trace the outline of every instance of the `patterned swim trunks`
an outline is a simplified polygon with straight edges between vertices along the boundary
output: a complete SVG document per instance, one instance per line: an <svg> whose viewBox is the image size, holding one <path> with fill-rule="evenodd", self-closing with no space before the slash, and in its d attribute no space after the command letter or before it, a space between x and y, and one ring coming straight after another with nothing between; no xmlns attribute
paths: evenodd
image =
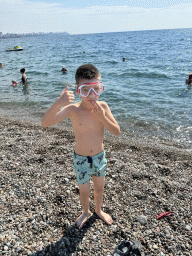
<svg viewBox="0 0 192 256"><path fill-rule="evenodd" d="M77 180L79 185L81 185L89 182L91 178L91 176L101 177L102 176L106 176L106 171L105 171L107 164L107 160L105 157L105 151L102 151L102 152L96 155L89 157L91 156L83 156L79 155L74 152L73 155L74 156L73 161L73 168L75 169L76 173Z"/></svg>

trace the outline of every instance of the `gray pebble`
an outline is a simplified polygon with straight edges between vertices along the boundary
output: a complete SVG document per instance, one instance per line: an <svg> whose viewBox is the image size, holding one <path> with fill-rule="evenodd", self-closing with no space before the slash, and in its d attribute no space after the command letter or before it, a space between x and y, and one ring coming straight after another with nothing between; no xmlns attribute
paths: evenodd
<svg viewBox="0 0 192 256"><path fill-rule="evenodd" d="M146 225L147 223L147 217L143 215L140 215L139 217L139 221L141 225Z"/></svg>
<svg viewBox="0 0 192 256"><path fill-rule="evenodd" d="M186 225L185 229L188 231L191 231L191 226L190 225Z"/></svg>

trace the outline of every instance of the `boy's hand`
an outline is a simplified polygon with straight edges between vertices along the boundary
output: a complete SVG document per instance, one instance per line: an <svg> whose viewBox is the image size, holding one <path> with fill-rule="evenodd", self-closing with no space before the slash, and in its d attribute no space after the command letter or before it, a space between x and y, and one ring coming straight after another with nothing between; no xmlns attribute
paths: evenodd
<svg viewBox="0 0 192 256"><path fill-rule="evenodd" d="M63 106L69 105L69 104L73 103L74 99L74 95L73 91L69 91L68 89L68 85L63 91L58 99L58 102Z"/></svg>
<svg viewBox="0 0 192 256"><path fill-rule="evenodd" d="M93 107L93 111L97 116L101 118L105 117L105 110L102 108L104 107L102 107L95 101L91 101L91 103Z"/></svg>

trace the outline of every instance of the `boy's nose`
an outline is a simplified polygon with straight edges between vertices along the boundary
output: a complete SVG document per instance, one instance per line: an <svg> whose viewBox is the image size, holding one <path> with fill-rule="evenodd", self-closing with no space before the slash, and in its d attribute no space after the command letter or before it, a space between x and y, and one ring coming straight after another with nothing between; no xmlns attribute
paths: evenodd
<svg viewBox="0 0 192 256"><path fill-rule="evenodd" d="M90 95L94 94L95 96L95 92L92 87L89 93L89 95Z"/></svg>

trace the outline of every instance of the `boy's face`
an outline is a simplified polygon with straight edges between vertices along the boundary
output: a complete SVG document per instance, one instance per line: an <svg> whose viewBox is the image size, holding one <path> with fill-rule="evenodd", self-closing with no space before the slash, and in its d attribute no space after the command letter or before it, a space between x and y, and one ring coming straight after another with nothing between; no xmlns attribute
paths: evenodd
<svg viewBox="0 0 192 256"><path fill-rule="evenodd" d="M81 78L78 85L76 87L76 91L77 95L80 95L83 102L91 103L89 102L91 101L97 101L99 99L100 95L97 95L92 89L89 93L87 97L85 97L81 96L79 92L78 91L78 87L84 84L94 83L96 82L100 82L101 77L99 77L97 78L89 79Z"/></svg>

